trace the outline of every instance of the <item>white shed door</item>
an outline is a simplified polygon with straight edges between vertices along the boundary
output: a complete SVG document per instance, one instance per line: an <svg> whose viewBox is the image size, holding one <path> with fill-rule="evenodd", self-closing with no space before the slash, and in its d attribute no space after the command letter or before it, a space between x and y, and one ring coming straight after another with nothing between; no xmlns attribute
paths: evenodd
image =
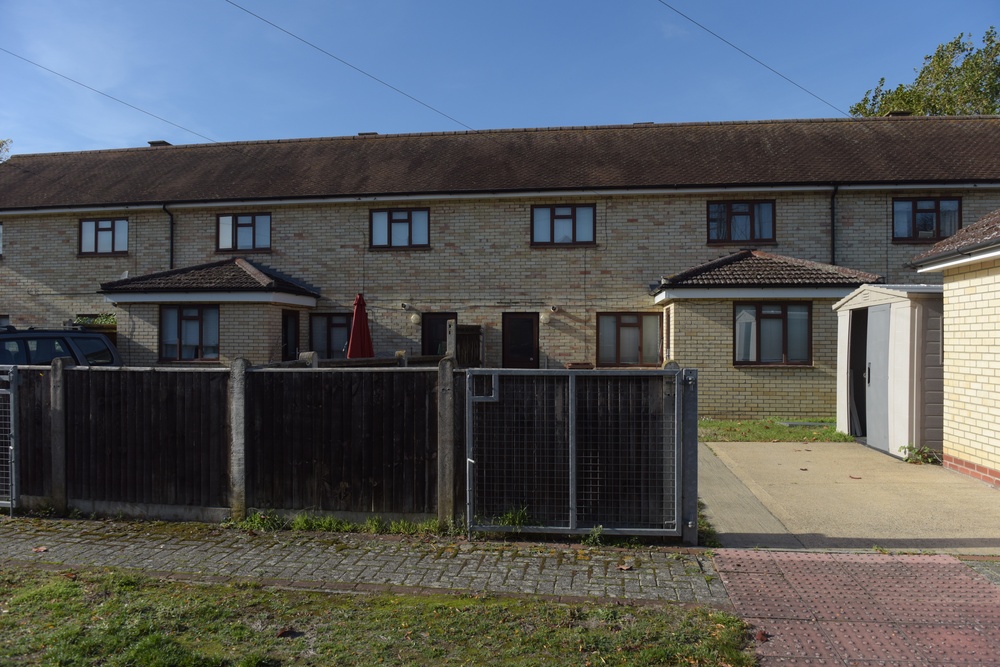
<svg viewBox="0 0 1000 667"><path fill-rule="evenodd" d="M866 359L866 440L869 447L888 452L888 370L890 309L890 305L880 305L869 308Z"/></svg>

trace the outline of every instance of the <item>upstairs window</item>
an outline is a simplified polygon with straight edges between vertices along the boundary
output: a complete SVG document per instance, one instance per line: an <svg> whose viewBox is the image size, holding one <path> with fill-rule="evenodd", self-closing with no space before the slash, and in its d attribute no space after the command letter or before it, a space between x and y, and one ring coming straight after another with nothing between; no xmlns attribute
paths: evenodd
<svg viewBox="0 0 1000 667"><path fill-rule="evenodd" d="M3 253L3 224L4 223L0 222L0 257L2 257Z"/></svg>
<svg viewBox="0 0 1000 667"><path fill-rule="evenodd" d="M81 254L125 254L128 250L128 219L88 219L80 221L80 243L79 248Z"/></svg>
<svg viewBox="0 0 1000 667"><path fill-rule="evenodd" d="M571 245L591 245L595 243L595 205L578 205L574 206L532 206L532 244L540 246Z"/></svg>
<svg viewBox="0 0 1000 667"><path fill-rule="evenodd" d="M370 248L421 248L429 247L429 209L425 208L417 209L399 209L371 210L370 215Z"/></svg>
<svg viewBox="0 0 1000 667"><path fill-rule="evenodd" d="M893 199L893 240L903 242L934 242L955 234L961 226L961 200L957 198L926 198L922 199Z"/></svg>
<svg viewBox="0 0 1000 667"><path fill-rule="evenodd" d="M735 303L734 308L734 365L811 365L811 303Z"/></svg>
<svg viewBox="0 0 1000 667"><path fill-rule="evenodd" d="M269 250L271 246L271 216L267 213L256 214L219 215L217 219L217 249L221 251L236 251Z"/></svg>
<svg viewBox="0 0 1000 667"><path fill-rule="evenodd" d="M774 201L708 202L708 243L751 243L756 242L773 243L775 239Z"/></svg>

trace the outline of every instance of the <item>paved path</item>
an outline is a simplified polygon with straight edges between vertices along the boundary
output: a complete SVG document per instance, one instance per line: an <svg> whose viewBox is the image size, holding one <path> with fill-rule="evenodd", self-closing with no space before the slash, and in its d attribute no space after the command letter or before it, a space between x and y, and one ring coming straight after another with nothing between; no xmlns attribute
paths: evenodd
<svg viewBox="0 0 1000 667"><path fill-rule="evenodd" d="M658 548L627 549L588 549L565 545L520 545L486 542L404 540L371 536L286 532L254 534L199 524L167 525L85 521L0 519L0 562L30 563L76 567L122 567L169 578L220 581L251 579L268 584L336 591L382 592L451 592L464 591L538 595L562 600L597 598L649 602L696 603L731 609L729 599L708 555Z"/></svg>
<svg viewBox="0 0 1000 667"><path fill-rule="evenodd" d="M716 554L715 563L738 613L756 627L757 651L762 666L785 664L873 665L977 665L981 667L1000 667L1000 588L989 581L999 573L996 563L979 563L982 574L952 556L779 552L722 549Z"/></svg>

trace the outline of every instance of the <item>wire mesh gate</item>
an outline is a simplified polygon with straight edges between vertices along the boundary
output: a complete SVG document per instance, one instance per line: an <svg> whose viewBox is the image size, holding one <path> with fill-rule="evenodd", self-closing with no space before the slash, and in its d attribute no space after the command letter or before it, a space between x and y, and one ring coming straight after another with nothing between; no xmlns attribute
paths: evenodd
<svg viewBox="0 0 1000 667"><path fill-rule="evenodd" d="M17 495L16 453L16 403L17 371L16 367L0 367L0 507L10 508L11 514L16 505Z"/></svg>
<svg viewBox="0 0 1000 667"><path fill-rule="evenodd" d="M696 511L696 371L540 371L472 369L467 371L466 416L467 470L467 519L470 531L505 531L585 534L598 527L607 533L690 537L689 504ZM694 420L693 428L682 429L682 416ZM694 433L693 444L681 442L683 433ZM687 446L695 457L682 455ZM681 496L691 495L690 504Z"/></svg>

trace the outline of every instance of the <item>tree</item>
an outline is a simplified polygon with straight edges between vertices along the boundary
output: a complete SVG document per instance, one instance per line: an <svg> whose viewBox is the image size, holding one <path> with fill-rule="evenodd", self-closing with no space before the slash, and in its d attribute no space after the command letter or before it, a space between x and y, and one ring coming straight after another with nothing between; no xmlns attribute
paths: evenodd
<svg viewBox="0 0 1000 667"><path fill-rule="evenodd" d="M913 83L889 90L885 88L885 79L881 78L875 89L867 91L863 99L849 108L852 116L876 116L898 111L906 111L919 115L983 115L1000 114L1000 46L995 28L991 26L984 35L982 48L977 49L972 41L963 41L964 34L960 34L952 41L939 45L933 55L925 56L923 67L919 70Z"/></svg>
<svg viewBox="0 0 1000 667"><path fill-rule="evenodd" d="M0 139L0 164L7 159L10 146L13 140L7 139Z"/></svg>

